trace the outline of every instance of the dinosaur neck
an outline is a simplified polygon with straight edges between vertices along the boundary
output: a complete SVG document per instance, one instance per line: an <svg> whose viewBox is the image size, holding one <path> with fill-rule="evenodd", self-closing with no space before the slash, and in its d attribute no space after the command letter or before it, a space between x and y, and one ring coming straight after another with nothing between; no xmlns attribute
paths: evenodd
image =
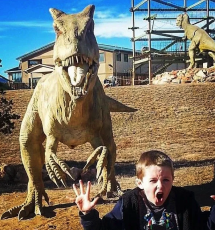
<svg viewBox="0 0 215 230"><path fill-rule="evenodd" d="M184 19L182 23L182 27L185 31L187 27L190 23L188 19Z"/></svg>

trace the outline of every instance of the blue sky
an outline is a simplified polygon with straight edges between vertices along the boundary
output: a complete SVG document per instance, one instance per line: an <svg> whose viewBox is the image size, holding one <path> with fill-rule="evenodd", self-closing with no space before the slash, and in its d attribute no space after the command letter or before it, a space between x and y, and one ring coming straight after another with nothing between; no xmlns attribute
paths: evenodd
<svg viewBox="0 0 215 230"><path fill-rule="evenodd" d="M94 17L95 21L95 31L98 43L105 44L117 45L125 47L131 47L130 37L132 36L131 31L127 29L131 24L131 14L129 11L130 6L130 1L120 1L124 3L122 4L118 1L108 0L110 1L94 0L75 1L73 0L25 0L18 1L11 0L1 1L0 20L0 59L2 59L2 66L0 69L0 75L7 76L4 71L17 66L19 63L16 58L24 54L34 50L54 41L55 39L55 34L52 25L53 21L48 8L56 8L61 10L68 14L80 12L82 10L89 4L95 4L96 8ZM122 25L119 28L118 25Z"/></svg>
<svg viewBox="0 0 215 230"><path fill-rule="evenodd" d="M63 11L68 14L80 12L89 4L94 4L96 8L94 16L95 24L95 33L98 43L103 44L115 45L123 47L132 48L132 44L130 40L132 36L132 31L127 28L132 26L131 14L129 10L131 6L131 0L110 0L106 1L98 0L86 0L82 1L66 0L22 0L18 1L10 0L5 1L1 1L0 18L0 59L2 59L2 66L0 69L0 74L6 76L4 71L17 66L19 64L16 58L24 54L32 51L50 43L55 40L55 34L52 27L53 20L49 12L49 8L56 8ZM135 16L136 24L140 29L136 32L136 36L143 34L146 29L147 31L147 23L143 21L143 17L147 16L147 13L141 13L140 15ZM155 22L155 28L163 29L175 27L175 22L159 21L161 22ZM137 44L137 49L141 49L141 46L147 45L142 42ZM157 2L152 3L152 7L159 7ZM135 0L135 5L142 1ZM197 1L189 0L190 4ZM168 15L161 13L164 17ZM172 3L176 1L168 1ZM181 0L182 4L183 7L183 1Z"/></svg>

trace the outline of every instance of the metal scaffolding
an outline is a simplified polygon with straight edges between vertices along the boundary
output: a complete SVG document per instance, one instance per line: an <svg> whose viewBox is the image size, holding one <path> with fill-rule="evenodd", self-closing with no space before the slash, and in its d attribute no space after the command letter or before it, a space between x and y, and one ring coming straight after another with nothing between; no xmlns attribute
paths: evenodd
<svg viewBox="0 0 215 230"><path fill-rule="evenodd" d="M130 11L132 14L132 28L128 28L132 30L132 42L133 52L132 81L132 85L134 85L135 79L135 69L142 64L148 62L149 85L151 84L152 76L152 63L159 63L159 60L164 60L160 57L164 55L164 51L168 51L169 47L177 47L177 43L183 43L183 55L177 56L177 54L168 58L168 54L165 60L167 60L166 64L160 67L160 69L165 68L175 62L183 62L186 69L187 59L187 49L189 41L182 41L182 36L178 35L184 33L184 31L180 29L179 30L173 29L168 30L154 29L154 22L157 20L167 21L171 21L176 20L175 14L185 13L192 14L189 20L195 20L195 24L200 23L205 23L201 28L205 29L206 32L211 35L211 36L215 34L215 29L211 29L211 24L215 21L215 17L210 13L215 12L215 0L200 0L193 4L188 4L192 1L188 0L178 0L177 4L170 1L167 2L162 0L144 0L135 5L135 0L131 0L131 7ZM142 19L148 22L148 29L140 36L136 37L136 30L140 28L136 26L136 15L134 14L139 12L146 13L148 14ZM142 53L142 57L140 56L136 57L136 43L141 41L146 41L148 45L147 49ZM167 43L160 50L156 50L157 54L157 59L153 53L152 46L152 42L156 42L160 44L163 40ZM162 16L164 13L170 15L167 17ZM152 35L156 35L157 37L153 39ZM197 16L194 18L194 11ZM152 3L156 3L153 8ZM174 15L174 18L169 16ZM151 59L153 54L153 60Z"/></svg>

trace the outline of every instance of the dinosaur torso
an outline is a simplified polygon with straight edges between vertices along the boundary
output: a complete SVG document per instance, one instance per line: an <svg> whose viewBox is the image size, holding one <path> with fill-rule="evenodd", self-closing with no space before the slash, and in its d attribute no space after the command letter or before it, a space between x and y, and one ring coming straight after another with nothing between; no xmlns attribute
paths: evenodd
<svg viewBox="0 0 215 230"><path fill-rule="evenodd" d="M38 97L38 112L42 122L43 130L46 136L52 135L61 142L65 144L70 147L73 147L90 141L93 136L101 129L103 122L108 122L103 120L103 116L107 110L101 102L105 100L105 95L102 91L102 89L98 90L96 89L102 87L99 81L94 85L94 90L86 95L83 99L79 99L75 101L72 101L69 94L61 89L58 80L60 77L56 70L47 79L47 77L41 80L36 90L39 90ZM72 109L68 109L69 106ZM51 81L50 79L55 79Z"/></svg>

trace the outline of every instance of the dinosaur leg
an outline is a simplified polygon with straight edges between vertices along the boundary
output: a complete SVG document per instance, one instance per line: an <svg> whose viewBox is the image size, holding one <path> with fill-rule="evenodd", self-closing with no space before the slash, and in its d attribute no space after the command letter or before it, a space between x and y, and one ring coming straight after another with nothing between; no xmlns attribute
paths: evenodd
<svg viewBox="0 0 215 230"><path fill-rule="evenodd" d="M46 147L45 156L46 168L50 178L57 186L58 188L59 186L59 181L65 186L63 187L67 187L65 179L66 179L66 177L65 173L70 176L73 180L75 180L74 176L70 171L70 169L68 165L63 161L57 158L56 153L58 144L58 140L54 137L53 136L49 136L48 138L47 136Z"/></svg>
<svg viewBox="0 0 215 230"><path fill-rule="evenodd" d="M195 55L196 43L193 41L192 41L189 47L189 54L190 60L190 64L188 68L189 69L191 69L195 67Z"/></svg>
<svg viewBox="0 0 215 230"><path fill-rule="evenodd" d="M215 52L210 51L210 52L207 53L213 58L214 62L215 60Z"/></svg>
<svg viewBox="0 0 215 230"><path fill-rule="evenodd" d="M108 164L107 166L109 174L108 175L107 195L108 198L119 196L123 195L119 184L116 180L115 175L115 170L116 152L116 147L115 143L113 139L110 139L107 144L105 139L105 142L107 147L108 147L110 155L109 153L107 160Z"/></svg>
<svg viewBox="0 0 215 230"><path fill-rule="evenodd" d="M42 198L43 196L48 204L49 202L48 196L44 189L44 185L42 179L42 168L44 164L44 149L42 145L45 138L44 134L41 127L41 123L37 115L31 113L30 116L25 117L20 132L20 147L22 159L23 164L29 179L28 186L28 192L27 197L24 203L19 206L12 208L4 213L1 217L3 219L9 218L18 215L19 220L26 218L30 213L34 213L37 215L41 215L42 211ZM34 122L32 126L32 121Z"/></svg>

